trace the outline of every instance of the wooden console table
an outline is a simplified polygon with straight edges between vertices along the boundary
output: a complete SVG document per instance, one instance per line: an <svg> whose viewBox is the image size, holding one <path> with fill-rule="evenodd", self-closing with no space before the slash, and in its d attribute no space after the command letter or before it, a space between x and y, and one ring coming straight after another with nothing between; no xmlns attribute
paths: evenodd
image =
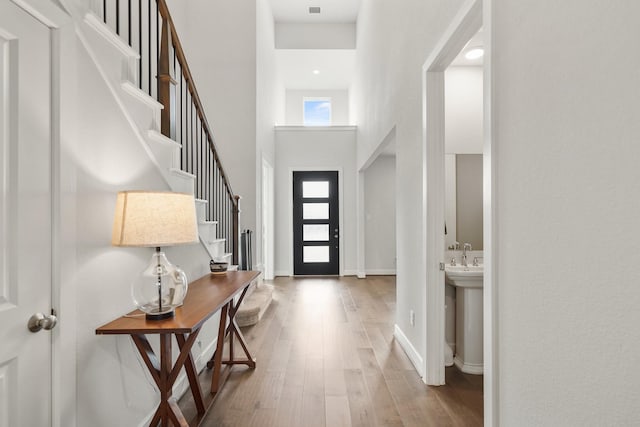
<svg viewBox="0 0 640 427"><path fill-rule="evenodd" d="M261 273L252 271L238 271L220 275L208 274L189 284L188 292L183 305L177 309L173 318L156 321L147 321L140 311L134 311L96 329L96 334L126 334L131 336L160 392L160 402L149 426L157 426L160 422L163 426L196 426L204 417L226 378L222 371L222 365L226 365L228 371L234 364L243 364L255 369L255 361L249 352L243 337L234 320L238 307L242 302L250 284ZM208 366L213 368L211 394L204 398L198 381L197 371L191 353L191 349L203 324L218 310L221 310L216 350ZM197 411L197 417L187 422L172 394L172 388L183 365L186 372ZM145 336L150 334L160 335L159 360ZM234 338L238 339L247 359L236 360L233 351ZM172 367L172 351L171 338L174 334L180 351ZM223 359L223 349L225 337L229 337L229 359ZM238 301L234 303L235 295L240 295Z"/></svg>

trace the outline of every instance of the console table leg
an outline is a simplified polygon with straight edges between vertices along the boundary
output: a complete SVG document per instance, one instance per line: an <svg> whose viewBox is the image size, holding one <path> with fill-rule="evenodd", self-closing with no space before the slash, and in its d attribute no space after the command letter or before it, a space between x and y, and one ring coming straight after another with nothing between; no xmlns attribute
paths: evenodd
<svg viewBox="0 0 640 427"><path fill-rule="evenodd" d="M199 382L196 368L189 347L189 351L184 364L196 408L199 415L203 415L206 411ZM181 351L183 353L186 339L184 334L176 334L176 340ZM199 329L191 334L198 334Z"/></svg>
<svg viewBox="0 0 640 427"><path fill-rule="evenodd" d="M172 395L171 385L169 383L169 374L170 376L172 362L171 357L171 335L167 334L160 334L160 383L159 385L160 397L161 415L162 427L169 427L170 415L171 410L168 401Z"/></svg>
<svg viewBox="0 0 640 427"><path fill-rule="evenodd" d="M179 372L184 364L188 376L198 411L204 413L204 406L193 362L190 351L200 329L192 332L186 340L184 334L176 334L176 339L180 348L180 353L174 366L172 360L172 354L171 333L160 334L159 360L154 352L147 339L144 335L131 334L132 338L156 384L160 393L160 403L150 423L151 427L161 426L166 427L170 426L187 427L188 423L185 418L172 395L172 389ZM190 369L193 375L189 374Z"/></svg>
<svg viewBox="0 0 640 427"><path fill-rule="evenodd" d="M211 392L212 394L218 393L221 370L221 364L223 352L226 328L226 323L228 311L228 304L225 304L221 311L218 336L216 348L213 358L213 369Z"/></svg>

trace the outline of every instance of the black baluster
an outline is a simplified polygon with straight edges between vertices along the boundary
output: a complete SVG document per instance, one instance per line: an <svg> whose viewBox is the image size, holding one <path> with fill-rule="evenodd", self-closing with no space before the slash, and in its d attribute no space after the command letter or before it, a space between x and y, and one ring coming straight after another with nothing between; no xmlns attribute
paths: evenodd
<svg viewBox="0 0 640 427"><path fill-rule="evenodd" d="M120 0L116 0L115 7L116 5L116 34L120 35Z"/></svg>
<svg viewBox="0 0 640 427"><path fill-rule="evenodd" d="M187 120L188 118L187 125L188 125L187 130L187 144L186 161L185 170L190 171L191 164L190 161L191 156L192 128L192 111L190 107L187 111ZM191 101L190 94L188 93L187 105L190 105Z"/></svg>
<svg viewBox="0 0 640 427"><path fill-rule="evenodd" d="M152 88L151 79L152 75L151 64L152 57L151 50L151 0L148 0L148 29L147 33L148 35L148 93L151 97L152 92Z"/></svg>
<svg viewBox="0 0 640 427"><path fill-rule="evenodd" d="M200 142L201 140L200 148L199 165L200 173L200 177L201 193L204 197L204 175L204 148L205 144L203 136L203 128L202 121L200 121Z"/></svg>
<svg viewBox="0 0 640 427"><path fill-rule="evenodd" d="M194 141L196 136L195 131L195 127L196 119L194 113L194 106L193 97L191 100L191 109L192 131L192 136L191 134L192 142L190 160L190 171L194 171L195 164L194 160L195 152L195 147L193 144Z"/></svg>
<svg viewBox="0 0 640 427"><path fill-rule="evenodd" d="M160 54L160 40L161 42L160 33L161 29L160 25L159 16L159 7L157 1L153 3L155 3L156 9L155 7L156 13L156 54L154 63L156 67L156 78L157 80L158 72L158 65ZM158 97L158 93L156 93L156 100ZM158 85L153 85L156 86Z"/></svg>
<svg viewBox="0 0 640 427"><path fill-rule="evenodd" d="M196 126L196 142L197 140L196 149L196 167L195 165L196 173L196 182L198 194L200 195L200 198L202 198L200 177L201 179L200 160L200 147L202 143L200 130L201 126L201 121L197 117Z"/></svg>
<svg viewBox="0 0 640 427"><path fill-rule="evenodd" d="M138 76L138 85L139 89L142 89L142 31L142 0L138 0L138 49L139 57L138 61L139 63Z"/></svg>

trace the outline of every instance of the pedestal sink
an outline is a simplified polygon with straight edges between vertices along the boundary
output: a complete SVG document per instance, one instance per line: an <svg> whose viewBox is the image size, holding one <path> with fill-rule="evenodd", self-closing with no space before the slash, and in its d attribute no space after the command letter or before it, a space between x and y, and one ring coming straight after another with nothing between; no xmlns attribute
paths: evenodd
<svg viewBox="0 0 640 427"><path fill-rule="evenodd" d="M473 374L483 374L483 266L459 266L445 265L445 272L446 282L456 288L456 353L454 357L454 363L462 372Z"/></svg>

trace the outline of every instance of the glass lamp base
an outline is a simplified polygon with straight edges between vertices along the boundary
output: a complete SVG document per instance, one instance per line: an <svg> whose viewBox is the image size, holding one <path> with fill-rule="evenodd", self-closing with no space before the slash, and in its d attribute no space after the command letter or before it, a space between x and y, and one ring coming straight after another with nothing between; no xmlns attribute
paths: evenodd
<svg viewBox="0 0 640 427"><path fill-rule="evenodd" d="M132 297L138 308L145 313L147 320L158 320L170 318L175 315L175 308L182 305L188 286L186 275L183 271L169 262L160 248L156 248L148 266L132 283Z"/></svg>

